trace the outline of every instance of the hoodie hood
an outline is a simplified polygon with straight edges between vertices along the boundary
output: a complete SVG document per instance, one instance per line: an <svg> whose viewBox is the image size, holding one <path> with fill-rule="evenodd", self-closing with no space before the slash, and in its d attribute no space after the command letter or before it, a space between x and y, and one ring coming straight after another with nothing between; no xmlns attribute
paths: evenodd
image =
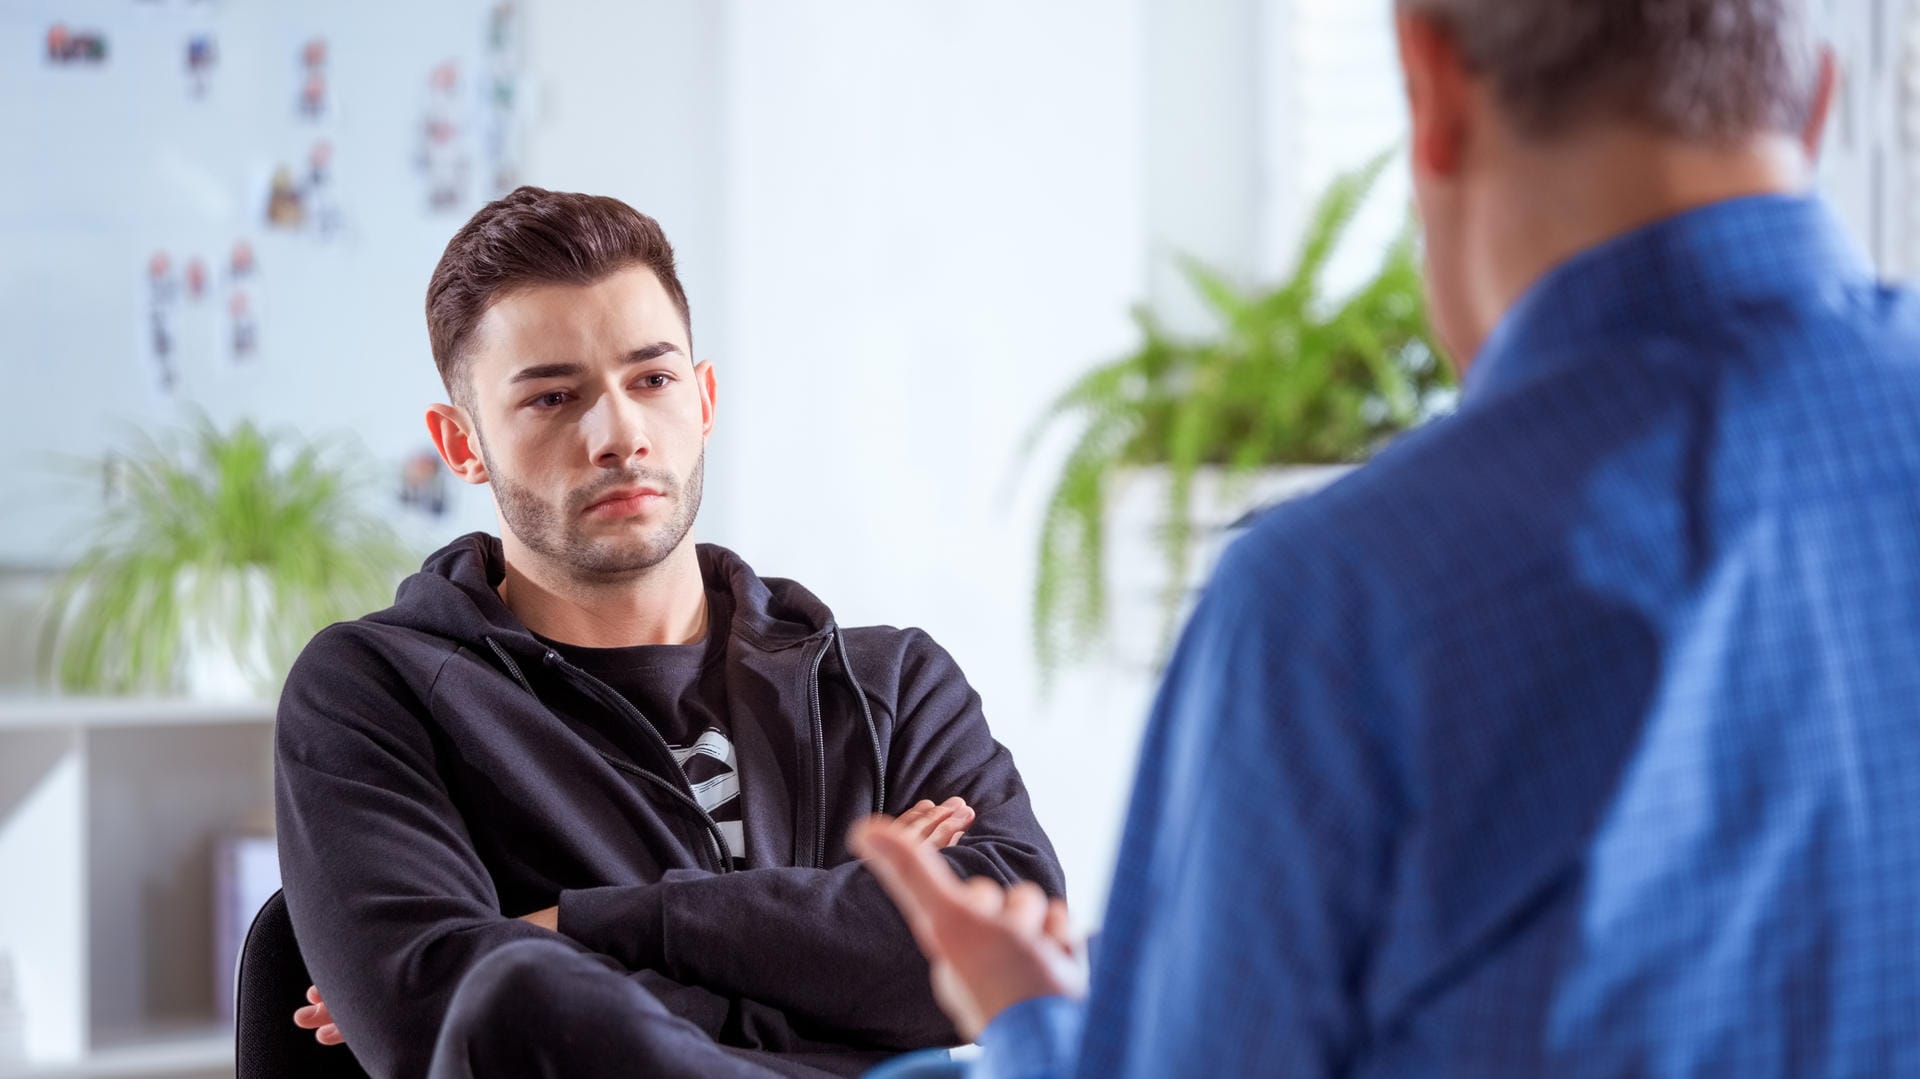
<svg viewBox="0 0 1920 1079"><path fill-rule="evenodd" d="M486 652L489 639L516 655L541 654L547 650L502 599L497 589L505 574L506 563L500 538L477 531L454 540L427 558L420 571L402 581L393 606L369 617L371 621L424 632ZM762 578L736 553L715 544L698 544L696 551L706 589L726 593L732 601L728 634L742 638L761 651L777 652L821 639L835 629L831 610L804 586L784 578Z"/></svg>

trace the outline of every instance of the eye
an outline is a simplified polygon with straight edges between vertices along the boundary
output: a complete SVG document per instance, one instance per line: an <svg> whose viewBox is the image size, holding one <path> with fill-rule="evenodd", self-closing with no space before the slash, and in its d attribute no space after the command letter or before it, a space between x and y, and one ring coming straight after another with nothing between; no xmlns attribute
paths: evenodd
<svg viewBox="0 0 1920 1079"><path fill-rule="evenodd" d="M538 409L555 409L567 403L572 396L569 392L556 390L541 394L530 399L525 405Z"/></svg>
<svg viewBox="0 0 1920 1079"><path fill-rule="evenodd" d="M652 389L664 389L674 381L673 375L662 372L652 372L642 377L640 381L643 386Z"/></svg>

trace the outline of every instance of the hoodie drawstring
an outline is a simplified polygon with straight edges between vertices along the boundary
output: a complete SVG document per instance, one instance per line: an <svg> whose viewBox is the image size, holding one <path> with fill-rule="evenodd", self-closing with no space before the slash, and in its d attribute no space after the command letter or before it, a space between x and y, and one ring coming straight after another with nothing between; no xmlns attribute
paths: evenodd
<svg viewBox="0 0 1920 1079"><path fill-rule="evenodd" d="M858 680L848 656L844 642L844 636L837 627L833 631L834 642L841 664L864 717L870 740L876 772L876 792L873 809L876 814L885 812L886 800L886 760L878 729L862 686Z"/></svg>
<svg viewBox="0 0 1920 1079"><path fill-rule="evenodd" d="M482 638L485 642L506 667L511 675L530 696L538 697L530 683L515 660L493 636L489 635Z"/></svg>

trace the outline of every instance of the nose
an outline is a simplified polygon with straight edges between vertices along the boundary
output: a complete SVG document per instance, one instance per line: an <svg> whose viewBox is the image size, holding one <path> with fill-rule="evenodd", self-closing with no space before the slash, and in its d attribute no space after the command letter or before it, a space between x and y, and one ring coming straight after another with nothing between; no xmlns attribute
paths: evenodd
<svg viewBox="0 0 1920 1079"><path fill-rule="evenodd" d="M605 468L624 468L630 461L644 459L650 451L650 439L647 432L643 408L625 394L608 392L589 408L583 420L590 453L595 465Z"/></svg>

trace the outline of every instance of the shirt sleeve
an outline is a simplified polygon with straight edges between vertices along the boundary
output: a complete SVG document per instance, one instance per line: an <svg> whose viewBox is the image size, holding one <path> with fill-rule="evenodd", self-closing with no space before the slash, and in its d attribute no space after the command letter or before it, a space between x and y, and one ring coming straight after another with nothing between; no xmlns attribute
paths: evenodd
<svg viewBox="0 0 1920 1079"><path fill-rule="evenodd" d="M998 1017L986 1044L995 1076L1333 1075L1354 1058L1364 1029L1358 997L1366 960L1365 943L1385 888L1398 785L1374 724L1381 718L1375 687L1352 676L1358 628L1351 598L1327 565L1256 534L1229 551L1184 633L1155 704L1145 741L1076 1052L1076 1011L1063 1001L1029 1002Z"/></svg>
<svg viewBox="0 0 1920 1079"><path fill-rule="evenodd" d="M970 1073L971 1079L1043 1079L1071 1074L1085 1016L1083 1003L1056 995L1029 999L1005 1010L989 1024L978 1039L983 1051Z"/></svg>

